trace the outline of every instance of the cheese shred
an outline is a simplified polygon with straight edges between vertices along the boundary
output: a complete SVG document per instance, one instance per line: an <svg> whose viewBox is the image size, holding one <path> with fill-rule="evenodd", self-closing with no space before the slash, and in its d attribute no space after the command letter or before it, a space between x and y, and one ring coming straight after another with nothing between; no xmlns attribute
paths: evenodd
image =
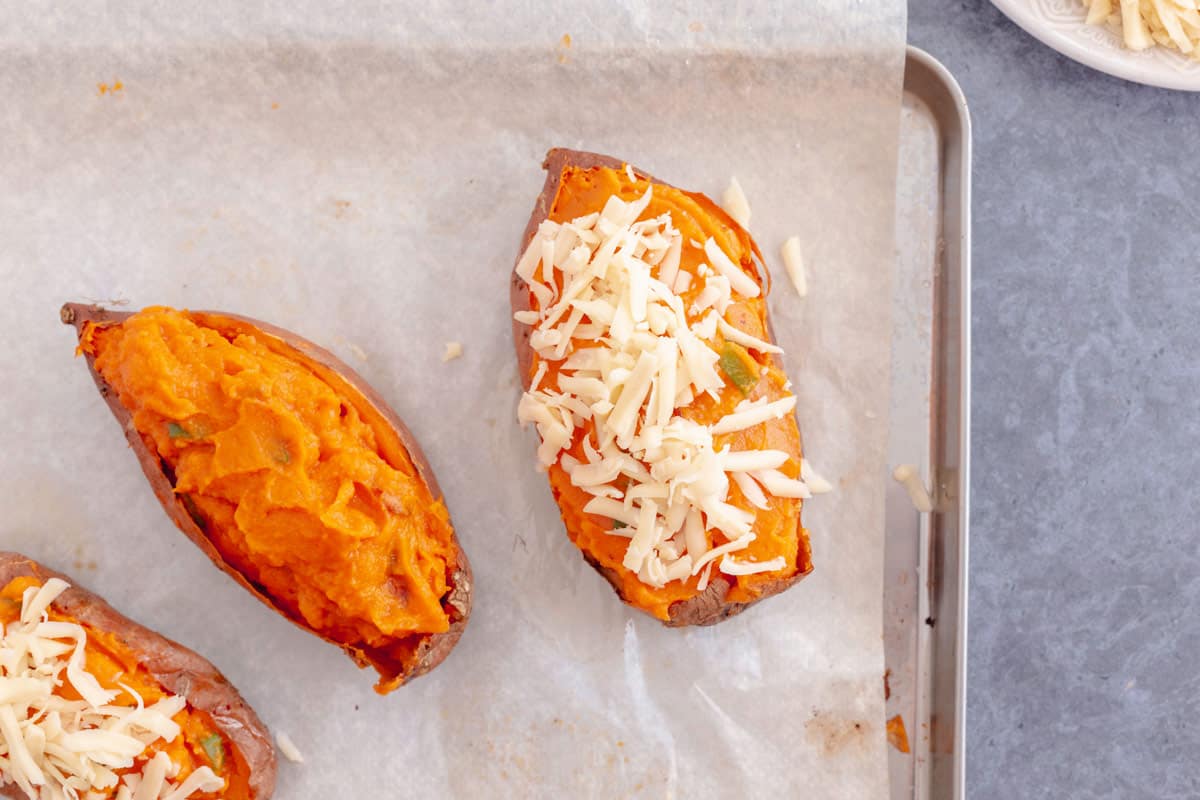
<svg viewBox="0 0 1200 800"><path fill-rule="evenodd" d="M893 478L904 486L916 510L921 513L930 513L933 509L932 500L916 466L912 464L901 464L894 469Z"/></svg>
<svg viewBox="0 0 1200 800"><path fill-rule="evenodd" d="M296 746L291 738L284 731L276 731L275 737L277 746L280 753L289 761L293 763L304 763L304 757Z"/></svg>
<svg viewBox="0 0 1200 800"><path fill-rule="evenodd" d="M730 182L722 196L722 205L727 213L743 228L748 228L751 217L751 208L741 186L736 177L731 177Z"/></svg>
<svg viewBox="0 0 1200 800"><path fill-rule="evenodd" d="M803 298L807 296L808 290L804 264L799 237L791 236L784 243L781 249L781 256L789 278L798 295Z"/></svg>

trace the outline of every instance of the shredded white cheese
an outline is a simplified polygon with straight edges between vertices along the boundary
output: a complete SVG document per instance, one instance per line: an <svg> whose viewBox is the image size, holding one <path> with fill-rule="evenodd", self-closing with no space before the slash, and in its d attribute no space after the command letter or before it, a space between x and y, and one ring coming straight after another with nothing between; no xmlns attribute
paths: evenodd
<svg viewBox="0 0 1200 800"><path fill-rule="evenodd" d="M736 177L731 177L730 182L722 196L722 205L725 211L743 228L748 228L751 216L751 210L747 199L741 186Z"/></svg>
<svg viewBox="0 0 1200 800"><path fill-rule="evenodd" d="M748 501L757 508L764 509L769 508L769 503L767 498L758 484L748 473L742 472L734 472L729 475Z"/></svg>
<svg viewBox="0 0 1200 800"><path fill-rule="evenodd" d="M278 748L281 754L290 761L294 763L304 763L303 756L290 737L282 731L276 731L275 737Z"/></svg>
<svg viewBox="0 0 1200 800"><path fill-rule="evenodd" d="M563 224L544 220L519 260L515 271L530 286L532 309L515 314L516 322L532 326L529 342L539 358L534 377L518 406L519 421L536 425L540 440L537 460L542 471L559 462L573 484L592 495L583 511L613 520L612 535L629 540L622 563L642 581L656 587L699 574L702 590L715 562L751 545L755 514L729 502L732 484L753 508L770 508L770 497L804 499L811 493L802 477L790 477L804 468L779 450L732 451L715 438L753 428L793 412L796 396L745 401L711 425L701 425L678 414L701 395L718 396L726 384L718 369L720 343L727 340L768 355L782 350L739 329L723 317L737 297L750 298L762 294L756 278L733 261L714 240L687 243L705 255L693 278L703 284L688 310L679 294L693 283L692 273L679 270L684 242L668 214L639 220L652 199L652 187L633 202L610 196L602 211ZM719 561L725 574L748 574L785 569L780 559L759 562Z"/></svg>
<svg viewBox="0 0 1200 800"><path fill-rule="evenodd" d="M912 464L901 464L894 469L893 474L894 479L899 482L905 487L916 510L921 513L928 513L932 511L933 505L930 495L922 479L916 466Z"/></svg>
<svg viewBox="0 0 1200 800"><path fill-rule="evenodd" d="M1087 11L1086 23L1096 25L1105 25L1120 33L1125 47L1139 52L1157 45L1175 50L1195 60L1200 60L1200 3L1195 0L1116 0L1116 8L1113 0L1081 0Z"/></svg>
<svg viewBox="0 0 1200 800"><path fill-rule="evenodd" d="M727 340L764 353L777 354L783 354L783 349L777 346L756 338L728 323L722 318L717 318L717 328Z"/></svg>
<svg viewBox="0 0 1200 800"><path fill-rule="evenodd" d="M827 480L819 474L815 470L806 458L801 459L800 479L805 482L809 489L814 495L827 493L833 491L833 485Z"/></svg>
<svg viewBox="0 0 1200 800"><path fill-rule="evenodd" d="M752 298L758 296L761 292L758 283L730 259L711 236L705 243L704 248L705 253L709 260L710 266L723 276L728 279L733 290L743 296Z"/></svg>
<svg viewBox="0 0 1200 800"><path fill-rule="evenodd" d="M741 410L725 416L714 425L712 430L714 434L722 434L731 433L754 427L772 419L778 419L791 412L795 408L796 399L794 395L771 402Z"/></svg>
<svg viewBox="0 0 1200 800"><path fill-rule="evenodd" d="M781 256L788 276L797 293L801 297L807 297L807 284L800 242L798 236L792 236L785 241L781 249Z"/></svg>
<svg viewBox="0 0 1200 800"><path fill-rule="evenodd" d="M721 572L731 575L747 575L781 570L786 566L785 558L780 556L765 562L745 562L737 560L731 556L726 556L721 560L720 567Z"/></svg>
<svg viewBox="0 0 1200 800"><path fill-rule="evenodd" d="M170 742L182 734L173 718L186 707L186 699L170 695L147 707L134 689L121 683L121 689L135 701L133 706L111 704L120 692L102 688L95 676L86 670L87 631L78 623L48 620L48 608L69 585L54 577L40 586L25 590L19 619L0 629L0 786L15 784L30 800L89 799L100 793L123 800L185 800L198 792L219 792L226 783L207 766L196 768L181 784L172 783L181 770L162 750L135 768L149 746L158 741ZM68 701L60 691L68 684L81 699Z"/></svg>

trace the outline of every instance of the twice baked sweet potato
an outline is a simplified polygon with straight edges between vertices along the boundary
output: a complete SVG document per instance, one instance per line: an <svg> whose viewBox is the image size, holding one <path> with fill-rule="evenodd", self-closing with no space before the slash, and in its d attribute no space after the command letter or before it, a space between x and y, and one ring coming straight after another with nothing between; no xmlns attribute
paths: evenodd
<svg viewBox="0 0 1200 800"><path fill-rule="evenodd" d="M327 352L293 334L256 321L225 313L150 308L130 314L70 303L62 309L63 322L74 325L97 386L120 424L160 502L182 531L220 567L254 595L298 625L341 647L361 666L371 665L380 673L376 690L383 694L440 664L460 637L470 612L471 574L435 478L412 435L385 402L350 368Z"/></svg>
<svg viewBox="0 0 1200 800"><path fill-rule="evenodd" d="M556 148L544 160L548 176L524 233L511 284L514 341L525 390L518 413L522 423L535 423L540 436L539 468L546 470L570 538L624 601L672 626L714 624L794 584L813 569L809 541L800 519L802 500L810 494L802 479L801 436L792 412L795 402L768 325L766 299L769 286L759 250L745 230L704 195L677 189L618 159Z"/></svg>
<svg viewBox="0 0 1200 800"><path fill-rule="evenodd" d="M0 769L0 796L13 798L64 797L110 798L149 797L240 800L265 800L273 793L277 764L270 738L259 718L222 674L201 656L124 617L96 595L71 584L68 578L14 552L0 552L0 744L4 745L4 769ZM144 795L132 793L146 781L160 789L143 788Z"/></svg>

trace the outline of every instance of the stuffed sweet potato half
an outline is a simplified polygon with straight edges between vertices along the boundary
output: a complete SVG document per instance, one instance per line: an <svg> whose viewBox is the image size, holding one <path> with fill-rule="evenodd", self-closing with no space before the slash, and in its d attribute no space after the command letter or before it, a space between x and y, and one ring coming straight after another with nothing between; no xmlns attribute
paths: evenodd
<svg viewBox="0 0 1200 800"><path fill-rule="evenodd" d="M348 367L327 352L286 331L235 315L154 307L130 314L68 303L62 319L77 328L80 346L102 395L121 424L157 497L180 529L218 565L261 600L303 628L339 646L361 666L371 665L380 673L376 689L383 694L440 664L460 637L470 611L471 574L433 473L412 436L391 409Z"/></svg>
<svg viewBox="0 0 1200 800"><path fill-rule="evenodd" d="M802 499L810 495L802 473L801 437L793 414L795 402L767 321L767 285L759 251L746 231L704 195L676 189L621 161L591 153L555 149L546 156L547 179L524 234L511 285L514 339L525 390L517 412L521 423L535 423L539 434L538 467L546 471L569 536L624 601L672 626L713 624L793 584L812 570L810 544L800 519Z"/></svg>
<svg viewBox="0 0 1200 800"><path fill-rule="evenodd" d="M15 798L139 798L264 800L273 794L277 764L269 735L257 716L219 671L197 654L125 618L97 596L74 585L65 577L17 553L0 552L0 796Z"/></svg>

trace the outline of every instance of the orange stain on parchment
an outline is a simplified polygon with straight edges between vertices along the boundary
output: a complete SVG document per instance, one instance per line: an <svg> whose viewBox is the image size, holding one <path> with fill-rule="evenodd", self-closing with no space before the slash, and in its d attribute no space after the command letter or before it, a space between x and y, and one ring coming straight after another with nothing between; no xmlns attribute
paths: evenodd
<svg viewBox="0 0 1200 800"><path fill-rule="evenodd" d="M806 739L811 746L819 748L828 756L835 756L848 751L858 751L865 747L869 727L864 721L840 717L820 712L814 711L813 716L805 722Z"/></svg>
<svg viewBox="0 0 1200 800"><path fill-rule="evenodd" d="M116 80L111 86L104 83L97 84L98 94L102 96L110 93L115 94L123 90L123 84L120 80Z"/></svg>
<svg viewBox="0 0 1200 800"><path fill-rule="evenodd" d="M572 39L569 33L564 33L558 44L558 54L557 59L559 64L566 64L569 59L567 51L571 49Z"/></svg>
<svg viewBox="0 0 1200 800"><path fill-rule="evenodd" d="M910 747L905 727L901 715L896 715L887 721L886 728L888 742L900 752L906 754L910 753Z"/></svg>

